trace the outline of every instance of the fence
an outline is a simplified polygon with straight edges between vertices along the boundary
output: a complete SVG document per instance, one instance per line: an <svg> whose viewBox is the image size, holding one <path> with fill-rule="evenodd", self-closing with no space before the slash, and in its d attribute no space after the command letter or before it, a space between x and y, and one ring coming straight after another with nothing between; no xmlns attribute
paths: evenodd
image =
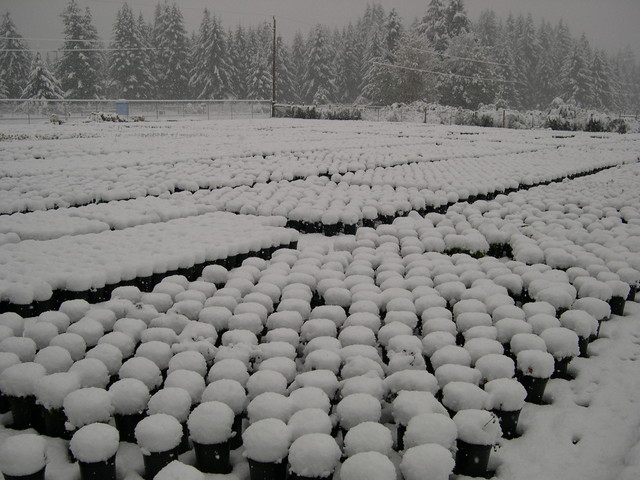
<svg viewBox="0 0 640 480"><path fill-rule="evenodd" d="M122 111L122 107L126 106L127 114L121 116L130 119L144 119L148 121L165 121L191 119L196 120L204 120L246 118L269 118L271 114L271 102L262 100L36 100L0 99L0 124L15 123L27 123L49 121L53 115L63 121L80 121L88 119L92 113L117 113Z"/></svg>

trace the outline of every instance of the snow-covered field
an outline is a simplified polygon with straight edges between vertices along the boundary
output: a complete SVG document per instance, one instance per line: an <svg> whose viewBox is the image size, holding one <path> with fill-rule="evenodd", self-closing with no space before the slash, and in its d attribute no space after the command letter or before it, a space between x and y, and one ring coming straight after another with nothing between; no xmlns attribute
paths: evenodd
<svg viewBox="0 0 640 480"><path fill-rule="evenodd" d="M640 477L640 411L634 401L640 390L640 306L631 300L617 310L640 280L640 135L569 133L413 124L282 120L118 124L76 124L3 127L0 160L0 306L0 372L0 389L4 395L34 398L41 407L63 410L71 433L78 432L70 447L76 457L105 460L116 449L117 479L138 480L144 473L143 453L173 448L170 431L188 420L192 441L215 444L226 439L234 416L244 415L245 445L231 451L231 474L203 474L176 464L157 478L250 478L248 461L277 462L288 455L289 467L301 475L323 477L335 469L335 479L380 479L448 478L460 442L493 445L488 470L496 479L630 479ZM488 411L520 409L526 392L517 383L550 376L541 404L524 402L515 438L503 438ZM10 456L26 444L3 442L22 433L10 428L15 420L10 412L0 416L0 469L20 471L21 464L38 465L37 455ZM46 480L81 478L68 453L68 440L47 437ZM90 425L146 410L148 416L133 442L108 443L113 431ZM190 447L178 457L186 465L199 465ZM37 451L37 440L29 436L26 450ZM97 439L95 449L83 448L86 440Z"/></svg>

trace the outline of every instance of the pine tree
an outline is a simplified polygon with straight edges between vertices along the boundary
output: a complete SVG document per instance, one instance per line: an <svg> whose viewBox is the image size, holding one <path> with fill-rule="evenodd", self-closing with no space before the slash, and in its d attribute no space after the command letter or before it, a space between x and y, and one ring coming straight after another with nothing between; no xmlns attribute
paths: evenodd
<svg viewBox="0 0 640 480"><path fill-rule="evenodd" d="M157 85L157 97L163 99L182 99L188 97L189 44L182 13L174 2L171 6L166 2L157 7L153 33L155 46L158 50L155 59L155 74Z"/></svg>
<svg viewBox="0 0 640 480"><path fill-rule="evenodd" d="M292 42L290 52L291 56L289 66L292 78L292 91L293 101L295 102L304 103L304 93L303 82L305 69L306 49L306 43L301 32L297 30Z"/></svg>
<svg viewBox="0 0 640 480"><path fill-rule="evenodd" d="M250 74L249 72L250 64L250 54L247 34L244 28L239 24L234 33L230 32L227 36L227 40L230 69L230 93L237 98L242 99L248 98Z"/></svg>
<svg viewBox="0 0 640 480"><path fill-rule="evenodd" d="M140 30L140 22L135 19L133 13L125 2L117 14L113 32L114 40L111 45L110 66L110 77L112 82L113 93L117 98L138 99L149 98L153 92L153 82L146 58L147 54L143 34Z"/></svg>
<svg viewBox="0 0 640 480"><path fill-rule="evenodd" d="M427 71L439 71L440 65L434 50L429 51L424 44L424 37L418 34L413 30L404 34L395 53L395 64L404 68L393 68L393 83L396 87L393 102L409 103L420 100L438 102L437 77L433 74L427 73Z"/></svg>
<svg viewBox="0 0 640 480"><path fill-rule="evenodd" d="M363 99L374 104L385 104L387 99L385 97L391 87L389 81L389 67L382 64L387 63L385 56L385 50L383 46L384 41L381 37L383 32L374 31L369 40L364 59L367 67L365 72L360 90Z"/></svg>
<svg viewBox="0 0 640 480"><path fill-rule="evenodd" d="M585 36L583 34L581 39L576 41L572 50L565 63L562 74L564 89L563 99L567 101L573 101L579 106L585 107L589 105L592 97L591 81L589 69L590 61L589 56L589 46Z"/></svg>
<svg viewBox="0 0 640 480"><path fill-rule="evenodd" d="M75 0L71 0L62 14L64 29L65 41L62 48L61 57L57 65L57 74L66 98L78 98L85 99L96 98L102 93L102 58L99 51L100 45L96 29L93 25L90 11L88 6L83 14Z"/></svg>
<svg viewBox="0 0 640 480"><path fill-rule="evenodd" d="M34 59L33 63L26 87L23 91L21 98L38 100L61 99L65 97L59 83L52 73L43 62L39 53L37 53Z"/></svg>
<svg viewBox="0 0 640 480"><path fill-rule="evenodd" d="M450 0L448 5L446 8L446 15L447 35L452 38L469 32L471 23L467 15L463 0Z"/></svg>
<svg viewBox="0 0 640 480"><path fill-rule="evenodd" d="M544 21L541 24L537 34L539 48L538 53L538 59L536 67L536 91L535 95L539 106L544 107L548 106L559 93L559 71L555 69L555 64L553 54L553 29L548 22Z"/></svg>
<svg viewBox="0 0 640 480"><path fill-rule="evenodd" d="M23 41L21 36L17 31L16 27L8 12L3 17L0 26L0 82L4 87L4 97L13 98L20 98L22 91L26 84L26 80L29 73L32 60L27 44Z"/></svg>
<svg viewBox="0 0 640 480"><path fill-rule="evenodd" d="M481 46L486 47L496 47L498 40L498 25L496 13L492 10L485 9L480 14L478 21L475 25L475 29L474 30L479 40Z"/></svg>
<svg viewBox="0 0 640 480"><path fill-rule="evenodd" d="M189 84L196 98L225 98L230 92L229 68L223 31L219 22L215 16L211 17L209 11L205 8L199 33L195 40L193 65Z"/></svg>
<svg viewBox="0 0 640 480"><path fill-rule="evenodd" d="M332 70L332 53L330 49L325 27L318 24L312 31L310 35L307 60L305 64L305 72L304 79L305 91L304 98L306 103L329 103L333 98L335 87L334 80L335 76Z"/></svg>
<svg viewBox="0 0 640 480"><path fill-rule="evenodd" d="M264 23L250 33L250 50L251 54L249 63L250 67L249 75L250 75L248 87L249 89L247 98L253 99L268 100L272 98L272 50L271 29L269 23Z"/></svg>
<svg viewBox="0 0 640 480"><path fill-rule="evenodd" d="M359 66L361 59L357 55L356 44L358 40L357 32L351 23L341 33L335 47L336 51L334 66L336 74L335 78L336 84L336 100L343 103L351 103L355 101L360 92L360 70Z"/></svg>
<svg viewBox="0 0 640 480"><path fill-rule="evenodd" d="M393 61L395 52L404 33L402 22L396 10L392 9L387 17L384 26L385 31L384 48L386 53L386 57L389 61Z"/></svg>
<svg viewBox="0 0 640 480"><path fill-rule="evenodd" d="M494 98L494 85L491 79L491 71L488 64L483 63L486 59L485 51L479 44L477 37L472 33L465 33L452 38L446 53L447 57L444 63L444 71L450 74L440 76L438 88L442 102L453 106L471 109L476 109L480 103L487 104L492 102ZM478 60L474 62L467 59Z"/></svg>
<svg viewBox="0 0 640 480"><path fill-rule="evenodd" d="M608 61L603 51L595 50L590 66L591 74L591 97L590 105L602 111L610 108L614 105L613 98L613 92L611 86L611 79L612 75Z"/></svg>
<svg viewBox="0 0 640 480"><path fill-rule="evenodd" d="M537 64L539 56L539 47L536 34L535 26L531 14L526 17L520 15L516 21L516 41L514 45L515 74L519 85L518 93L519 99L519 105L523 108L527 109L536 107L538 85Z"/></svg>
<svg viewBox="0 0 640 480"><path fill-rule="evenodd" d="M415 29L417 34L425 37L429 43L436 51L443 52L447 47L449 39L447 20L447 9L441 0L431 0L428 7L426 14L418 24Z"/></svg>
<svg viewBox="0 0 640 480"><path fill-rule="evenodd" d="M294 87L293 88L294 80L290 68L291 56L289 48L279 35L277 42L277 51L276 74L277 83L276 100L280 103L294 102L295 98Z"/></svg>

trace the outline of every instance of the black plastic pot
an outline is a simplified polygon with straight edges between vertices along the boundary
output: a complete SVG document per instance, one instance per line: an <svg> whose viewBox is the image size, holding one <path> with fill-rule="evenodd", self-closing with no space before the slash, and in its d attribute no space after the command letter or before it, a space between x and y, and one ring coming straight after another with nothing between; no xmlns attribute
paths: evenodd
<svg viewBox="0 0 640 480"><path fill-rule="evenodd" d="M543 395L549 378L540 378L524 375L520 372L517 373L517 379L524 387L527 392L526 402L537 404L544 404Z"/></svg>
<svg viewBox="0 0 640 480"><path fill-rule="evenodd" d="M177 447L171 450L163 452L153 452L148 455L143 455L145 470L144 478L147 480L152 480L157 474L161 470L171 462L178 459L178 449Z"/></svg>
<svg viewBox="0 0 640 480"><path fill-rule="evenodd" d="M588 358L588 346L592 338L588 337L579 337L579 346L580 352L579 356L584 358Z"/></svg>
<svg viewBox="0 0 640 480"><path fill-rule="evenodd" d="M28 475L19 476L11 475L4 473L3 475L5 480L45 480L45 466L40 470L32 474Z"/></svg>
<svg viewBox="0 0 640 480"><path fill-rule="evenodd" d="M397 424L396 451L400 451L404 450L404 435L406 432L406 426L401 424Z"/></svg>
<svg viewBox="0 0 640 480"><path fill-rule="evenodd" d="M624 297L614 296L609 300L609 304L611 308L611 314L616 315L623 316L624 314L625 303L626 301Z"/></svg>
<svg viewBox="0 0 640 480"><path fill-rule="evenodd" d="M202 472L216 474L228 474L233 470L230 461L230 450L229 441L217 444L202 444L193 442L196 459L196 467Z"/></svg>
<svg viewBox="0 0 640 480"><path fill-rule="evenodd" d="M61 438L69 441L72 435L65 429L66 416L62 408L58 409L46 409L42 408L42 416L44 424L44 434L51 437Z"/></svg>
<svg viewBox="0 0 640 480"><path fill-rule="evenodd" d="M88 463L78 461L81 476L81 480L116 480L116 455L105 461Z"/></svg>
<svg viewBox="0 0 640 480"><path fill-rule="evenodd" d="M512 411L492 410L492 411L498 418L503 434L503 438L508 439L512 439L518 437L516 431L521 410Z"/></svg>
<svg viewBox="0 0 640 480"><path fill-rule="evenodd" d="M11 408L11 406L7 396L0 392L0 414L3 414L9 412Z"/></svg>
<svg viewBox="0 0 640 480"><path fill-rule="evenodd" d="M555 359L555 368L554 372L551 377L552 378L563 379L568 380L572 380L573 378L568 371L568 366L571 361L574 357L566 357L559 359Z"/></svg>
<svg viewBox="0 0 640 480"><path fill-rule="evenodd" d="M135 434L135 428L140 421L147 415L143 412L129 415L114 414L114 416L116 427L119 432L119 437L122 442L136 443Z"/></svg>
<svg viewBox="0 0 640 480"><path fill-rule="evenodd" d="M340 224L323 224L323 231L326 236L333 236L337 235L340 231Z"/></svg>
<svg viewBox="0 0 640 480"><path fill-rule="evenodd" d="M183 433L181 440L181 442L178 447L178 453L181 454L186 452L191 449L189 435L188 427L186 422L185 422L180 425L182 425Z"/></svg>
<svg viewBox="0 0 640 480"><path fill-rule="evenodd" d="M252 459L248 459L250 474L250 480L286 480L287 476L287 459L286 457L278 463L270 463L258 462Z"/></svg>
<svg viewBox="0 0 640 480"><path fill-rule="evenodd" d="M9 396L8 399L13 417L13 424L9 427L16 430L23 430L34 427L39 431L43 431L43 423L40 417L40 411L36 405L35 396L17 397Z"/></svg>
<svg viewBox="0 0 640 480"><path fill-rule="evenodd" d="M460 475L465 475L471 477L487 477L487 468L492 445L478 445L470 444L461 440L457 440L457 450L455 462L454 473Z"/></svg>
<svg viewBox="0 0 640 480"><path fill-rule="evenodd" d="M630 285L630 288L629 293L627 297L627 301L635 301L636 294L637 290L637 286L635 285Z"/></svg>
<svg viewBox="0 0 640 480"><path fill-rule="evenodd" d="M242 414L234 416L234 422L232 427L232 431L236 434L229 439L229 445L231 450L237 449L243 444L242 440L242 436L243 418Z"/></svg>

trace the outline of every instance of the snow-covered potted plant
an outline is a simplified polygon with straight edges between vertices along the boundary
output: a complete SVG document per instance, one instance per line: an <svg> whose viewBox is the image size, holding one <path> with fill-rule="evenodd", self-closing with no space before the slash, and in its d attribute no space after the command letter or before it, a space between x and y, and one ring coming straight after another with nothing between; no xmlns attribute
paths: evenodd
<svg viewBox="0 0 640 480"><path fill-rule="evenodd" d="M454 473L474 477L486 477L490 453L492 448L501 436L501 430L497 417L490 412L483 410L468 409L459 411L453 418L458 430L457 450Z"/></svg>
<svg viewBox="0 0 640 480"><path fill-rule="evenodd" d="M377 422L362 422L348 431L344 438L344 456L349 457L362 452L375 451L387 456L391 454L393 446L393 440L391 432L386 426Z"/></svg>
<svg viewBox="0 0 640 480"><path fill-rule="evenodd" d="M192 411L187 422L189 432L195 451L197 468L204 473L226 474L230 473L232 469L230 461L230 448L229 441L233 434L234 413L232 409L224 403L216 401L208 401L200 404Z"/></svg>
<svg viewBox="0 0 640 480"><path fill-rule="evenodd" d="M438 444L422 444L407 449L404 453L400 465L400 469L405 480L424 480L426 471L430 480L448 480L454 468L455 464L452 454L449 450Z"/></svg>
<svg viewBox="0 0 640 480"><path fill-rule="evenodd" d="M191 410L191 395L184 389L177 387L165 387L154 394L149 400L147 410L148 415L162 413L170 415L177 419L182 426L183 430L182 439L179 448L179 453L183 453L189 449L189 437L187 423L188 416Z"/></svg>
<svg viewBox="0 0 640 480"><path fill-rule="evenodd" d="M471 383L455 381L447 384L443 389L443 394L442 403L448 411L451 417L461 410L472 409L482 410L488 408L489 404L489 395L478 386Z"/></svg>
<svg viewBox="0 0 640 480"><path fill-rule="evenodd" d="M426 444L438 444L447 449L453 452L457 436L457 428L455 423L449 416L438 413L422 413L412 418L408 423L404 437L404 444L405 448L409 449L416 446Z"/></svg>
<svg viewBox="0 0 640 480"><path fill-rule="evenodd" d="M120 440L126 442L135 443L135 438L134 433L136 425L145 417L147 406L150 396L147 386L140 380L133 378L126 378L115 382L109 389L109 392L114 410L114 417L116 425L120 435Z"/></svg>
<svg viewBox="0 0 640 480"><path fill-rule="evenodd" d="M145 470L145 479L152 480L158 472L167 465L178 458L178 448L182 439L183 431L182 426L175 417L161 413L157 413L149 416L140 421L135 428L135 436L143 455Z"/></svg>
<svg viewBox="0 0 640 480"><path fill-rule="evenodd" d="M278 419L270 418L258 421L249 426L243 434L243 444L245 448L245 455L248 460L251 480L286 480L288 453L291 442L290 432L286 424Z"/></svg>
<svg viewBox="0 0 640 480"><path fill-rule="evenodd" d="M440 413L446 415L448 414L445 408L430 392L416 391L400 391L392 404L392 412L397 428L396 448L399 452L404 449L404 435L408 424L411 419L416 416L423 413Z"/></svg>
<svg viewBox="0 0 640 480"><path fill-rule="evenodd" d="M288 457L290 466L288 478L291 480L308 480L331 479L335 469L339 463L342 452L333 437L324 433L309 433L298 438L290 445Z"/></svg>
<svg viewBox="0 0 640 480"><path fill-rule="evenodd" d="M201 402L219 401L230 407L234 413L233 434L229 441L230 448L235 449L242 445L242 433L243 413L245 409L246 401L246 392L243 386L235 380L229 379L221 379L213 382L208 385L202 395Z"/></svg>
<svg viewBox="0 0 640 480"><path fill-rule="evenodd" d="M38 435L29 433L7 437L0 446L0 469L3 475L6 480L44 480L47 459L46 452L47 445L45 439Z"/></svg>
<svg viewBox="0 0 640 480"><path fill-rule="evenodd" d="M340 469L340 480L356 480L360 479L375 480L396 480L397 476L396 469L391 460L385 455L376 451L368 451L355 454L345 460Z"/></svg>
<svg viewBox="0 0 640 480"><path fill-rule="evenodd" d="M116 480L116 455L119 444L119 435L117 430L112 426L102 423L94 423L84 426L75 432L70 442L70 449L74 457L78 461L80 472L80 476L81 480Z"/></svg>
<svg viewBox="0 0 640 480"><path fill-rule="evenodd" d="M499 378L490 381L485 384L485 391L489 394L491 407L491 411L498 417L504 438L509 439L515 438L518 435L516 431L521 410L524 406L527 392L523 386L517 381L513 379L503 378Z"/></svg>
<svg viewBox="0 0 640 480"><path fill-rule="evenodd" d="M109 393L103 389L95 387L88 387L73 391L66 395L63 402L63 407L67 420L65 428L70 432L92 423L110 423L114 410Z"/></svg>
<svg viewBox="0 0 640 480"><path fill-rule="evenodd" d="M45 376L37 382L35 393L37 404L42 407L42 413L44 424L44 433L51 437L70 438L65 427L66 417L63 408L63 402L66 396L70 393L81 388L80 379L76 374L67 372L61 372Z"/></svg>
<svg viewBox="0 0 640 480"><path fill-rule="evenodd" d="M525 388L527 392L526 401L535 404L542 404L544 391L548 381L554 372L555 366L555 361L553 356L545 351L537 350L522 350L517 355L517 359L516 363L517 367L516 378Z"/></svg>
<svg viewBox="0 0 640 480"><path fill-rule="evenodd" d="M13 416L13 421L12 428L19 430L23 430L32 427L37 427L41 426L39 420L39 412L36 404L35 389L38 383L46 374L45 368L40 364L33 362L26 362L10 366L0 373L0 389L7 397Z"/></svg>
<svg viewBox="0 0 640 480"><path fill-rule="evenodd" d="M568 366L572 359L580 354L578 335L573 331L563 327L557 327L544 330L540 335L545 342L548 352L553 355L555 362L555 369L552 378L560 378L569 380L573 378L568 371Z"/></svg>
<svg viewBox="0 0 640 480"><path fill-rule="evenodd" d="M0 374L7 368L14 365L21 363L20 359L16 353L10 352L0 352ZM7 413L10 409L10 405L7 397L0 388L0 414Z"/></svg>
<svg viewBox="0 0 640 480"><path fill-rule="evenodd" d="M178 479L183 480L205 480L205 475L195 467L183 463L177 460L174 460L160 471L154 478L154 480L174 480Z"/></svg>

